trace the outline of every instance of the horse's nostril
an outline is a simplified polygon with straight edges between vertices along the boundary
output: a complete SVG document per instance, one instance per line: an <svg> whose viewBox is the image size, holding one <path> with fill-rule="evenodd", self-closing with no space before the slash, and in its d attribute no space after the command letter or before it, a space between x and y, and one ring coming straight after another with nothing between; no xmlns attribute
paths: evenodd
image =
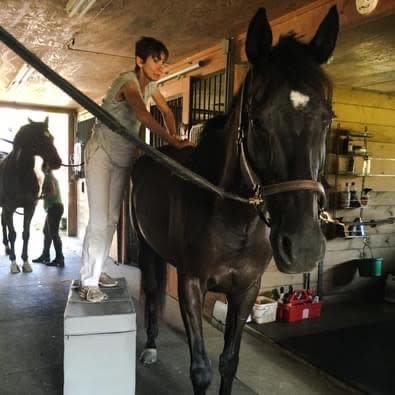
<svg viewBox="0 0 395 395"><path fill-rule="evenodd" d="M283 236L282 239L282 248L284 255L286 255L290 262L292 261L292 243L289 237L285 236Z"/></svg>

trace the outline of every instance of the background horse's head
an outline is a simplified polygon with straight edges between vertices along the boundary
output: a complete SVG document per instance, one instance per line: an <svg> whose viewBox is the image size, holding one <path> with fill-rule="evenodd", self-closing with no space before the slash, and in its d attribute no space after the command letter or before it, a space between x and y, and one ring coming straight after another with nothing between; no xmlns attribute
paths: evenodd
<svg viewBox="0 0 395 395"><path fill-rule="evenodd" d="M272 32L264 10L259 10L250 24L246 41L246 52L252 67L244 83L244 104L241 99L241 118L245 118L245 154L262 187L274 186L275 194L264 197L266 207L269 213L271 222L271 241L274 257L279 270L288 273L292 273L311 270L323 257L325 250L325 241L320 229L319 218L320 201L322 197L321 186L317 181L324 162L326 134L329 128L332 115L330 102L331 84L319 65L328 60L335 46L338 30L338 12L333 6L323 21L310 43L301 43L294 34L281 37L277 45L272 48ZM289 189L282 188L281 184L291 186Z"/></svg>
<svg viewBox="0 0 395 395"><path fill-rule="evenodd" d="M40 156L51 169L58 169L61 165L61 159L54 145L54 139L48 129L48 116L44 122L34 122L29 119L29 123L21 127L14 139L14 151L22 150L25 154L33 156Z"/></svg>

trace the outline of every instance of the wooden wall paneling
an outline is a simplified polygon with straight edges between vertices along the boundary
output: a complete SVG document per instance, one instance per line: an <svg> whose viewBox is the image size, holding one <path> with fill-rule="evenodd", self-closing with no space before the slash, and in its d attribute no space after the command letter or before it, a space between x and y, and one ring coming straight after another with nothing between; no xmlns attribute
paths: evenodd
<svg viewBox="0 0 395 395"><path fill-rule="evenodd" d="M393 136L393 132L394 126L388 125L375 125L369 124L369 132L373 133L375 141L387 143L395 143L395 136ZM350 122L346 120L342 119L335 118L333 121L333 127L340 123L340 127L348 130L356 132L360 132L364 130L365 124L358 122Z"/></svg>
<svg viewBox="0 0 395 395"><path fill-rule="evenodd" d="M233 89L233 93L236 94L240 88L242 83L246 76L249 69L249 64L247 63L240 63L234 65L234 74Z"/></svg>

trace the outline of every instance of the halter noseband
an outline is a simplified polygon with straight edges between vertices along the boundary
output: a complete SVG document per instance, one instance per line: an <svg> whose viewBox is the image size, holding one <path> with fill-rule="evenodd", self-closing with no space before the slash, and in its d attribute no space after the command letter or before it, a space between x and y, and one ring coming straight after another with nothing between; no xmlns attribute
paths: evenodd
<svg viewBox="0 0 395 395"><path fill-rule="evenodd" d="M245 124L243 121L244 93L246 82L249 78L248 75L241 87L241 94L239 118L237 133L237 150L240 156L240 165L242 174L247 185L253 192L253 196L249 198L250 203L257 206L262 205L265 197L285 192L306 190L310 190L318 193L319 197L320 207L322 208L325 204L326 195L323 185L319 182L312 179L298 179L267 185L263 185L261 180L251 166L246 155L246 140L247 134L245 128ZM248 132L251 129L253 120L249 120L248 125Z"/></svg>

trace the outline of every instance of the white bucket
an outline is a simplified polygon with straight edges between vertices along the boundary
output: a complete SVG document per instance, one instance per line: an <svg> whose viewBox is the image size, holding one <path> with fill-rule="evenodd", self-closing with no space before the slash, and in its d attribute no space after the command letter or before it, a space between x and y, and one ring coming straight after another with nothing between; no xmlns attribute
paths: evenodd
<svg viewBox="0 0 395 395"><path fill-rule="evenodd" d="M270 298L263 296L258 296L252 310L252 315L253 321L259 324L265 323L272 322L276 320L277 306L277 302Z"/></svg>

